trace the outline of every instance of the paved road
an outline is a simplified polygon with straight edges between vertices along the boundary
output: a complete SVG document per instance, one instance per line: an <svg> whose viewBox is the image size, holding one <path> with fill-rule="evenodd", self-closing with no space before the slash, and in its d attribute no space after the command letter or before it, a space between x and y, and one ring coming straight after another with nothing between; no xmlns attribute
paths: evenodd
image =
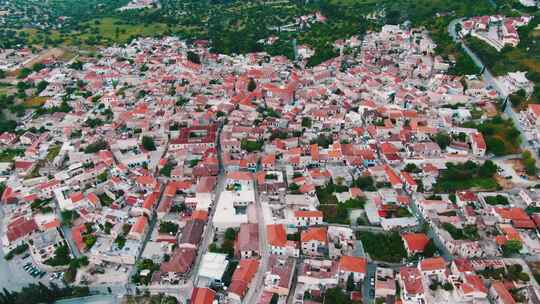
<svg viewBox="0 0 540 304"><path fill-rule="evenodd" d="M222 129L221 124L218 129L217 136L217 140L216 149L218 157L219 169L218 179L215 191L216 195L215 200L209 214L208 221L201 243L199 252L193 267L190 272L189 276L194 279L194 286L197 286L198 282L198 272L202 258L208 250L209 245L213 242L214 234L213 219L215 212L217 203L221 194L224 189L225 185L225 174L222 161L221 154L221 148L220 137Z"/></svg>
<svg viewBox="0 0 540 304"><path fill-rule="evenodd" d="M366 272L366 276L362 284L362 298L363 298L362 302L365 303L372 303L374 299L371 296L369 291L374 290L374 286L372 287L370 281L371 283L371 278L375 278L377 266L375 263L374 263L369 262L367 266Z"/></svg>
<svg viewBox="0 0 540 304"><path fill-rule="evenodd" d="M266 221L263 214L262 207L260 200L260 195L255 185L255 201L257 213L257 219L259 231L259 244L261 255L261 260L259 268L255 278L254 278L253 282L255 282L249 290L243 302L244 303L248 304L257 302L262 292L263 288L264 276L267 270L270 250L267 241Z"/></svg>
<svg viewBox="0 0 540 304"><path fill-rule="evenodd" d="M498 81L480 59L464 42L459 36L456 31L456 25L464 19L462 18L452 20L449 24L448 31L450 36L451 36L455 43L460 43L465 51L479 68L484 70L482 75L485 81L495 89L503 100L506 100L508 96L508 92L502 87ZM524 150L529 150L536 160L538 166L540 166L540 159L537 152L537 149L531 146L525 139L523 127L518 118L519 114L514 111L510 104L507 104L504 110L504 112L512 121L521 134L521 148Z"/></svg>

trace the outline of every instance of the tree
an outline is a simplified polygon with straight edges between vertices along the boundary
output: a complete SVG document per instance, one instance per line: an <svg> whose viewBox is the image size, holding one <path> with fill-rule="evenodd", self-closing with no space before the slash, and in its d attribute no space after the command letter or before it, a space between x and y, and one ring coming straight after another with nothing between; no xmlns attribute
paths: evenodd
<svg viewBox="0 0 540 304"><path fill-rule="evenodd" d="M502 246L503 256L508 257L512 255L517 254L521 251L522 247L523 247L521 242L518 240L509 240Z"/></svg>
<svg viewBox="0 0 540 304"><path fill-rule="evenodd" d="M224 239L230 241L235 241L237 232L232 228L227 228L224 234Z"/></svg>
<svg viewBox="0 0 540 304"><path fill-rule="evenodd" d="M36 86L36 94L40 94L43 90L45 90L49 83L46 81L43 80L39 82Z"/></svg>
<svg viewBox="0 0 540 304"><path fill-rule="evenodd" d="M257 85L254 79L253 78L249 78L251 79L249 80L247 88L249 92L253 92L257 87Z"/></svg>
<svg viewBox="0 0 540 304"><path fill-rule="evenodd" d="M0 79L1 79L5 78L7 74L6 73L4 70L0 69Z"/></svg>
<svg viewBox="0 0 540 304"><path fill-rule="evenodd" d="M156 149L156 147L153 138L148 136L143 136L142 141L142 145L145 150L150 151L155 151Z"/></svg>
<svg viewBox="0 0 540 304"><path fill-rule="evenodd" d="M102 150L106 150L108 148L108 144L105 140L101 139L99 139L99 140L93 143L88 145L84 150L85 153L92 153L90 154L96 153Z"/></svg>
<svg viewBox="0 0 540 304"><path fill-rule="evenodd" d="M187 59L193 63L197 64L201 64L200 56L196 53L192 51L188 51L187 54Z"/></svg>
<svg viewBox="0 0 540 304"><path fill-rule="evenodd" d="M313 127L312 126L312 121L310 117L303 117L302 120L302 127L309 128Z"/></svg>
<svg viewBox="0 0 540 304"><path fill-rule="evenodd" d="M434 138L435 142L439 145L441 149L445 149L451 142L451 138L447 133L443 132L438 132L435 136Z"/></svg>
<svg viewBox="0 0 540 304"><path fill-rule="evenodd" d="M528 175L536 175L537 169L536 164L536 160L532 157L532 153L529 151L527 150L522 153L522 159L525 170Z"/></svg>
<svg viewBox="0 0 540 304"><path fill-rule="evenodd" d="M453 290L454 289L453 285L449 282L445 282L442 286L444 290L449 291Z"/></svg>
<svg viewBox="0 0 540 304"><path fill-rule="evenodd" d="M19 72L17 76L18 79L23 79L27 77L32 71L30 69L26 68L22 68Z"/></svg>
<svg viewBox="0 0 540 304"><path fill-rule="evenodd" d="M353 273L350 273L347 279L346 286L347 291L350 292L354 290L355 289L355 285Z"/></svg>
<svg viewBox="0 0 540 304"><path fill-rule="evenodd" d="M279 297L275 292L272 296L271 301L270 299L270 304L277 304L279 299Z"/></svg>
<svg viewBox="0 0 540 304"><path fill-rule="evenodd" d="M161 223L160 221L159 231L160 233L164 233L174 235L178 232L179 227L178 224L168 221L162 221Z"/></svg>
<svg viewBox="0 0 540 304"><path fill-rule="evenodd" d="M437 248L433 240L430 240L424 249L423 253L424 257L433 257L437 251Z"/></svg>

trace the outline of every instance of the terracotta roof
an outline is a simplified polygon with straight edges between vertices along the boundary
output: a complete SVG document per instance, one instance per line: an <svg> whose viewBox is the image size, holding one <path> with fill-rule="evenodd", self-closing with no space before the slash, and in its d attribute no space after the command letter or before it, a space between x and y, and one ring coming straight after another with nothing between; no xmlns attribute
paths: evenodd
<svg viewBox="0 0 540 304"><path fill-rule="evenodd" d="M38 228L36 223L33 218L31 219L27 219L20 217L15 220L8 225L6 234L9 241L11 242L16 240L33 232Z"/></svg>
<svg viewBox="0 0 540 304"><path fill-rule="evenodd" d="M270 224L272 225L267 225L267 235L268 243L273 246L280 247L285 247L287 243L287 239L285 227L283 224Z"/></svg>
<svg viewBox="0 0 540 304"><path fill-rule="evenodd" d="M193 289L191 296L191 304L212 304L215 298L215 294L217 293L213 290L209 288L199 288L197 287Z"/></svg>
<svg viewBox="0 0 540 304"><path fill-rule="evenodd" d="M247 180L245 181L253 180L253 174L249 172L239 171L234 171L229 173L228 172L227 177L228 179L239 180Z"/></svg>
<svg viewBox="0 0 540 304"><path fill-rule="evenodd" d="M249 285L251 281L254 277L259 267L259 260L255 259L242 259L236 269L232 277L231 283L228 290L230 292L239 295L242 299L247 291Z"/></svg>
<svg viewBox="0 0 540 304"><path fill-rule="evenodd" d="M339 263L339 269L343 271L349 272L362 273L366 273L367 264L367 260L366 259L361 257L345 256L341 256Z"/></svg>
<svg viewBox="0 0 540 304"><path fill-rule="evenodd" d="M167 262L163 262L160 267L160 271L166 273L170 272L179 273L185 273L189 271L192 265L195 260L197 254L197 250L192 248L177 248L173 253L170 260Z"/></svg>
<svg viewBox="0 0 540 304"><path fill-rule="evenodd" d="M404 289L407 294L423 294L424 292L422 281L422 277L420 272L417 268L411 267L402 267L400 270L400 277L404 285Z"/></svg>
<svg viewBox="0 0 540 304"><path fill-rule="evenodd" d="M408 250L412 252L423 252L424 248L426 247L430 240L426 234L422 233L405 233L401 236L407 245Z"/></svg>
<svg viewBox="0 0 540 304"><path fill-rule="evenodd" d="M446 268L446 264L445 260L441 257L436 257L432 258L428 258L421 261L419 265L420 270L425 271L437 270L444 269Z"/></svg>
<svg viewBox="0 0 540 304"><path fill-rule="evenodd" d="M322 212L317 210L309 211L300 210L294 212L294 217L298 218L299 217L323 217L323 213Z"/></svg>
<svg viewBox="0 0 540 304"><path fill-rule="evenodd" d="M526 220L530 219L526 212L522 209L520 208L515 207L511 208L494 208L495 212L499 214L502 218L510 220Z"/></svg>
<svg viewBox="0 0 540 304"><path fill-rule="evenodd" d="M131 229L130 234L135 233L142 234L145 230L148 220L145 216L139 216L136 220L134 225L133 225Z"/></svg>
<svg viewBox="0 0 540 304"><path fill-rule="evenodd" d="M494 289L496 293L499 297L500 303L505 304L514 304L516 303L509 291L506 288L502 282L498 281L494 281L492 284L492 288Z"/></svg>
<svg viewBox="0 0 540 304"><path fill-rule="evenodd" d="M324 227L313 227L301 232L301 242L308 242L314 240L319 241L325 243L327 242L327 229Z"/></svg>

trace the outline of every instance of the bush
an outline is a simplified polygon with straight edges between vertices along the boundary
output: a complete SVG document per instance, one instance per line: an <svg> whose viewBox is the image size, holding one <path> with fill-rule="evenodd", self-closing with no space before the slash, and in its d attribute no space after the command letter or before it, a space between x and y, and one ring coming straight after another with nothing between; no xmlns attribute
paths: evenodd
<svg viewBox="0 0 540 304"><path fill-rule="evenodd" d="M84 152L87 153L96 153L102 150L104 150L108 149L108 143L104 140L101 139L89 145L85 148Z"/></svg>
<svg viewBox="0 0 540 304"><path fill-rule="evenodd" d="M408 255L404 247L402 239L398 232L393 232L388 234L384 233L358 232L357 239L361 240L364 248L371 258L378 261L383 261L393 263L399 263Z"/></svg>
<svg viewBox="0 0 540 304"><path fill-rule="evenodd" d="M144 149L148 151L155 151L156 149L155 143L153 139L154 138L152 138L148 136L143 136L142 141L141 143Z"/></svg>
<svg viewBox="0 0 540 304"><path fill-rule="evenodd" d="M178 231L179 228L178 224L168 221L161 221L159 227L159 233L175 235Z"/></svg>

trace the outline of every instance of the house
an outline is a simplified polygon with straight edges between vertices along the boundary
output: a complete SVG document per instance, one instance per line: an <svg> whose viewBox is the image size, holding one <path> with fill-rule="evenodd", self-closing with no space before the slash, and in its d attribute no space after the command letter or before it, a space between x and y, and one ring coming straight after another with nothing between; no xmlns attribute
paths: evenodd
<svg viewBox="0 0 540 304"><path fill-rule="evenodd" d="M406 249L409 256L411 256L418 253L422 253L430 241L430 240L426 234L422 233L405 233L401 236L404 242L405 249Z"/></svg>
<svg viewBox="0 0 540 304"><path fill-rule="evenodd" d="M203 220L195 219L189 219L186 224L182 230L182 233L178 245L179 248L190 248L197 249L201 241L203 232L204 232L205 223Z"/></svg>
<svg viewBox="0 0 540 304"><path fill-rule="evenodd" d="M18 217L7 225L6 235L8 242L12 245L16 245L21 243L23 239L30 235L38 229L37 225L33 218Z"/></svg>
<svg viewBox="0 0 540 304"><path fill-rule="evenodd" d="M304 227L309 226L318 225L322 224L323 220L323 214L321 211L315 210L299 210L294 212L294 216L295 224L296 227Z"/></svg>
<svg viewBox="0 0 540 304"><path fill-rule="evenodd" d="M446 276L447 269L445 260L441 257L435 257L431 258L427 258L422 260L418 265L418 267L422 275L427 276L437 276L441 282L443 281Z"/></svg>
<svg viewBox="0 0 540 304"><path fill-rule="evenodd" d="M277 294L280 296L286 296L289 294L293 278L295 262L293 258L289 257L283 257L274 255L270 255L268 259L268 269L265 275L264 282L264 287L265 291Z"/></svg>
<svg viewBox="0 0 540 304"><path fill-rule="evenodd" d="M472 150L473 154L478 157L482 157L485 155L487 146L483 136L481 133L477 132L473 133L472 133L470 138Z"/></svg>
<svg viewBox="0 0 540 304"><path fill-rule="evenodd" d="M525 202L527 206L529 206L540 207L540 191L536 191L535 189L521 189L519 193L520 198Z"/></svg>
<svg viewBox="0 0 540 304"><path fill-rule="evenodd" d="M197 255L197 250L192 248L176 248L173 252L169 261L163 262L160 266L160 270L155 275L159 281L160 281L172 284L176 284L190 271L191 267L194 262Z"/></svg>
<svg viewBox="0 0 540 304"><path fill-rule="evenodd" d="M295 242L287 240L287 235L285 227L283 224L272 224L267 226L267 241L270 246L270 252L275 255L282 256L290 256L299 257L299 251Z"/></svg>
<svg viewBox="0 0 540 304"><path fill-rule="evenodd" d="M299 266L297 281L303 284L306 291L316 291L320 292L322 289L335 287L339 284L338 262L331 260L326 260L305 259Z"/></svg>
<svg viewBox="0 0 540 304"><path fill-rule="evenodd" d="M235 256L240 257L243 259L248 259L260 255L259 242L259 228L258 224L252 223L245 223L240 225L240 229L236 238L234 246L235 252Z"/></svg>
<svg viewBox="0 0 540 304"><path fill-rule="evenodd" d="M170 141L169 149L174 150L194 150L200 148L206 149L214 147L216 140L217 125L211 125L209 126L196 126L188 128L182 128L178 137Z"/></svg>
<svg viewBox="0 0 540 304"><path fill-rule="evenodd" d="M383 298L396 295L396 284L394 270L390 268L377 267L375 275L375 297L378 298L380 297Z"/></svg>
<svg viewBox="0 0 540 304"><path fill-rule="evenodd" d="M420 272L417 268L411 267L401 267L400 270L398 279L401 287L401 299L404 304L412 304L425 303L426 300L422 276Z"/></svg>
<svg viewBox="0 0 540 304"><path fill-rule="evenodd" d="M491 286L489 290L489 298L491 299L492 303L499 304L515 304L517 303L513 298L511 294L505 286L503 282L499 281L494 281Z"/></svg>
<svg viewBox="0 0 540 304"><path fill-rule="evenodd" d="M213 304L215 299L216 293L215 291L209 288L203 288L195 287L192 292L191 296L190 301L191 304Z"/></svg>
<svg viewBox="0 0 540 304"><path fill-rule="evenodd" d="M359 283L360 281L364 280L366 273L367 265L367 261L364 257L345 256L341 256L338 267L340 279L340 283L346 283L351 274L355 283Z"/></svg>
<svg viewBox="0 0 540 304"><path fill-rule="evenodd" d="M141 241L145 235L148 228L148 220L144 215L140 215L135 221L135 224L132 226L130 231L128 235L128 239L129 238Z"/></svg>
<svg viewBox="0 0 540 304"><path fill-rule="evenodd" d="M325 227L311 227L306 230L301 232L301 246L303 255L316 256L323 256L327 254L328 247L327 228Z"/></svg>
<svg viewBox="0 0 540 304"><path fill-rule="evenodd" d="M235 302L240 303L246 294L250 285L258 270L260 261L256 259L241 259L235 271L232 276L231 283L228 289L228 297L235 301Z"/></svg>

